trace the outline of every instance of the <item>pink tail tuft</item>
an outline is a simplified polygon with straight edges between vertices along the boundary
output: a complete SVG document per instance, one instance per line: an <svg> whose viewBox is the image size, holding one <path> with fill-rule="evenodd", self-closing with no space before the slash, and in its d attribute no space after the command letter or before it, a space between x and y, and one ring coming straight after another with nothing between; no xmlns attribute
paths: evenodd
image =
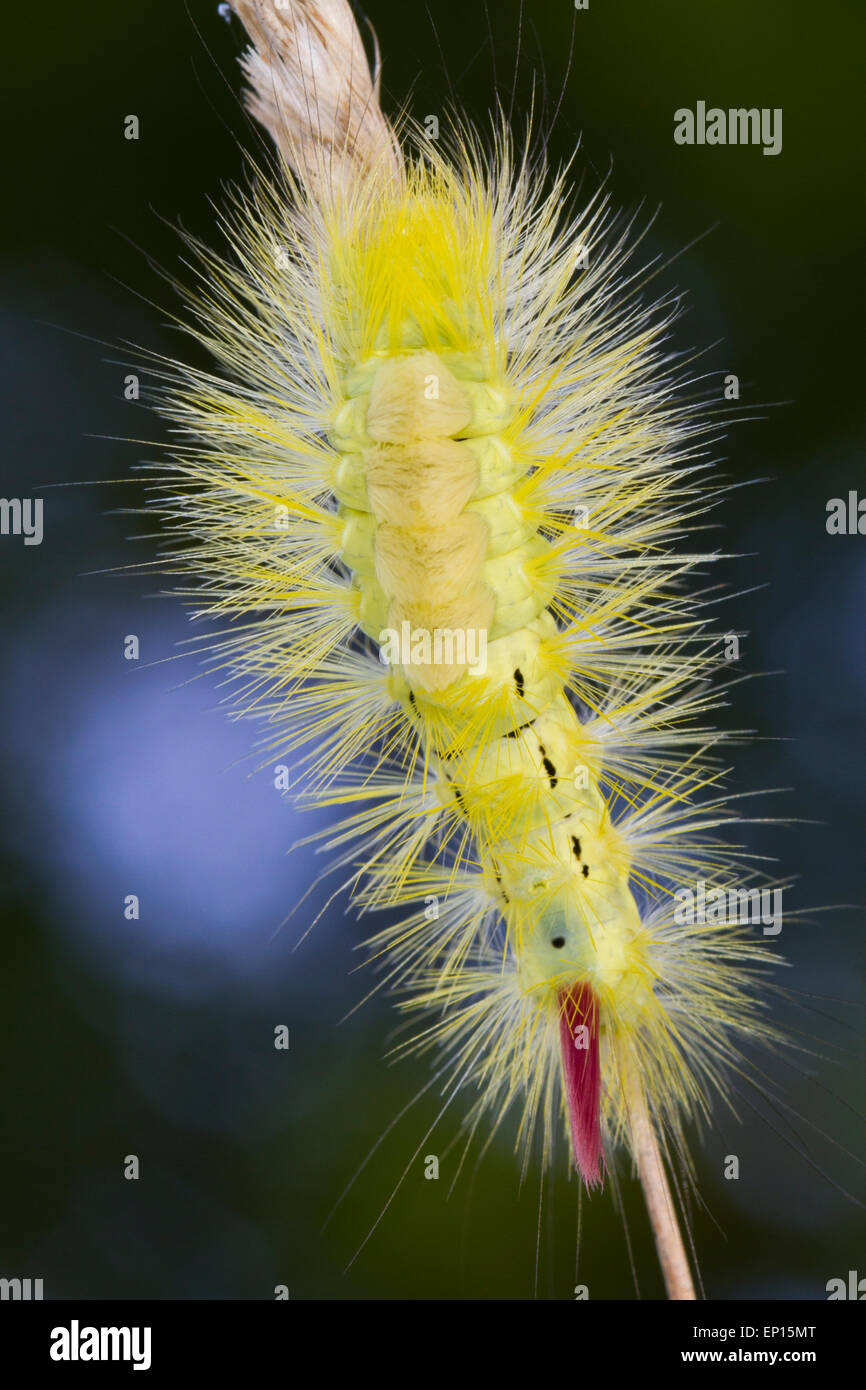
<svg viewBox="0 0 866 1390"><path fill-rule="evenodd" d="M598 1003L589 985L584 983L560 992L560 1028L563 1062L564 1087L568 1105L575 1161L586 1185L590 1189L600 1184L602 1151L600 1120L601 1096L601 1078L598 1024Z"/></svg>

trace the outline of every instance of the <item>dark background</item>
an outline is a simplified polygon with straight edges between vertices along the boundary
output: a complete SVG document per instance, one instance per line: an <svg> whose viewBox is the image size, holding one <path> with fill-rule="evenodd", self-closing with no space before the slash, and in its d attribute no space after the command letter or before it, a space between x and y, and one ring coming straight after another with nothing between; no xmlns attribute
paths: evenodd
<svg viewBox="0 0 866 1390"><path fill-rule="evenodd" d="M122 394L129 344L189 354L167 322L178 304L147 258L177 269L176 221L216 241L211 199L243 169L241 147L262 150L236 103L241 28L220 19L214 0L47 3L5 15L3 284L4 496L45 498L44 544L0 537L3 592L2 1032L0 1276L44 1278L46 1297L270 1298L279 1282L298 1297L532 1297L539 1179L534 1172L522 1192L507 1130L450 1191L458 1111L421 1148L442 1158L442 1181L424 1182L420 1159L349 1274L342 1274L432 1121L436 1101L426 1096L395 1124L324 1234L323 1219L369 1150L426 1081L424 1064L387 1064L391 1006L377 1001L339 1022L371 983L352 971L361 929L338 901L296 951L315 908L308 903L279 931L322 861L289 845L321 822L298 814L248 758L253 731L224 718L215 682L177 654L188 620L151 575L104 573L153 558L133 471L163 426ZM791 818L791 825L753 827L748 842L798 880L785 905L810 917L787 921L778 943L793 965L784 980L801 1002L790 1018L809 1054L765 1060L780 1103L742 1107L742 1125L722 1113L694 1148L701 1196L694 1232L709 1296L823 1299L827 1279L866 1268L863 1211L839 1190L863 1196L862 909L863 898L866 537L826 534L826 500L865 487L862 444L862 319L855 306L862 279L862 4L756 0L593 0L585 13L549 0L525 7L516 89L516 109L526 109L534 74L547 83L549 116L563 83L573 23L575 51L550 152L567 158L584 132L578 168L606 172L622 205L664 205L646 248L673 255L713 226L664 276L691 296L679 343L712 344L707 368L739 375L745 412L763 416L730 432L727 471L767 482L729 495L718 542L744 558L726 565L731 627L746 630L743 673L780 673L737 686L728 726L755 729L763 741L737 752L737 786L792 789L754 802L754 814ZM518 4L491 0L491 31L480 0L437 0L434 17L406 0L370 0L367 11L385 52L385 107L443 115L453 90L470 115L482 121L498 87L510 99L520 26ZM784 149L676 147L672 112L697 103L784 108ZM580 1273L593 1298L633 1296L622 1224L607 1193L584 1205ZM577 1189L561 1173L544 1204L538 1295L573 1296ZM661 1293L639 1191L623 1173L627 1217L642 1295ZM140 636L142 661L123 661L123 636ZM141 920L123 919L125 894L141 895ZM740 1181L722 1179L723 1157L740 1155ZM274 1051L273 1027L290 1026L291 1051ZM123 118L140 116L140 141L123 139ZM140 1180L123 1180L127 1154L139 1156Z"/></svg>

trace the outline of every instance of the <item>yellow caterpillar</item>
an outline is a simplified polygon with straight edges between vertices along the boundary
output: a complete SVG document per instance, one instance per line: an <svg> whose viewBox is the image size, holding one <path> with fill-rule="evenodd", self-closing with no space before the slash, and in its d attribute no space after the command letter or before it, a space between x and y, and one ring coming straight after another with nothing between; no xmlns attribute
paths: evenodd
<svg viewBox="0 0 866 1390"><path fill-rule="evenodd" d="M250 108L274 137L283 163L278 181L259 180L225 218L232 254L225 261L202 246L195 332L220 364L214 374L172 363L163 408L181 433L162 510L178 533L177 566L195 576L198 614L230 620L216 646L218 661L239 677L238 708L265 721L272 745L305 751L309 798L356 807L328 841L348 865L363 909L405 904L409 917L373 936L370 949L420 1025L412 1047L444 1049L456 1083L477 1093L466 1125L499 1124L516 1104L525 1166L536 1142L546 1163L563 1134L586 1185L597 1185L619 1146L630 1150L643 1177L671 1296L693 1297L687 1261L672 1217L664 1163L684 1156L684 1126L707 1113L744 1036L770 1035L756 992L768 954L747 923L679 918L677 889L755 881L715 834L729 814L705 716L717 700L707 684L719 651L681 582L704 556L682 551L681 535L715 500L705 473L711 428L681 392L689 371L666 346L674 302L645 303L630 265L630 236L600 198L569 218L566 173L551 176L499 127L489 154L469 131L457 132L450 156L386 122L346 0L294 0L277 10L257 0L234 0L255 46L245 56Z"/></svg>

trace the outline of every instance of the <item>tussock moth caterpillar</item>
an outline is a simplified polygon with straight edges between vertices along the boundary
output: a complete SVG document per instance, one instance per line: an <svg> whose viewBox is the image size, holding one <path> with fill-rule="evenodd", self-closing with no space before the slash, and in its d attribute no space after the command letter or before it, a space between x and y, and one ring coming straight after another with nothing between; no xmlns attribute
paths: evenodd
<svg viewBox="0 0 866 1390"><path fill-rule="evenodd" d="M226 621L214 658L237 677L236 707L264 723L267 743L302 754L308 800L353 809L324 840L350 874L361 909L405 908L409 915L373 935L369 948L417 1029L407 1048L436 1051L455 1088L473 1092L466 1126L495 1128L517 1106L524 1171L535 1147L545 1164L565 1145L586 1188L598 1187L619 1150L632 1156L643 1182L671 1297L695 1296L666 1171L687 1161L684 1128L727 1094L726 1068L743 1068L741 1040L775 1036L761 1003L762 976L775 957L748 921L717 909L732 887L747 895L763 886L748 858L717 837L737 817L725 794L712 724L718 646L686 582L708 557L681 544L720 491L709 475L713 420L690 398L690 364L667 346L676 299L648 300L633 261L635 238L602 194L568 213L569 171L551 172L499 122L490 149L470 130L456 128L448 152L385 118L347 0L233 0L253 44L243 59L250 110L275 140L281 169L235 200L224 218L228 259L194 242L202 277L191 298L198 337L218 363L214 372L169 363L161 408L180 436L156 501L177 541L172 564L190 577L198 615ZM713 912L683 912L682 895L699 882Z"/></svg>

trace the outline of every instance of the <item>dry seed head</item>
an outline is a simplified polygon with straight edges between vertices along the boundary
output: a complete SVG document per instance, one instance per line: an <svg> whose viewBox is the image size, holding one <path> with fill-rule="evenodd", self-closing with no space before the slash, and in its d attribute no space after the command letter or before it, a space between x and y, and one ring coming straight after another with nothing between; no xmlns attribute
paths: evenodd
<svg viewBox="0 0 866 1390"><path fill-rule="evenodd" d="M311 195L318 198L330 188L349 185L360 176L374 171L383 178L402 179L403 165L398 142L379 105L379 66L372 76L348 0L233 0L232 6L254 43L240 59L249 84L246 99L251 114L268 130L283 158L295 171Z"/></svg>

